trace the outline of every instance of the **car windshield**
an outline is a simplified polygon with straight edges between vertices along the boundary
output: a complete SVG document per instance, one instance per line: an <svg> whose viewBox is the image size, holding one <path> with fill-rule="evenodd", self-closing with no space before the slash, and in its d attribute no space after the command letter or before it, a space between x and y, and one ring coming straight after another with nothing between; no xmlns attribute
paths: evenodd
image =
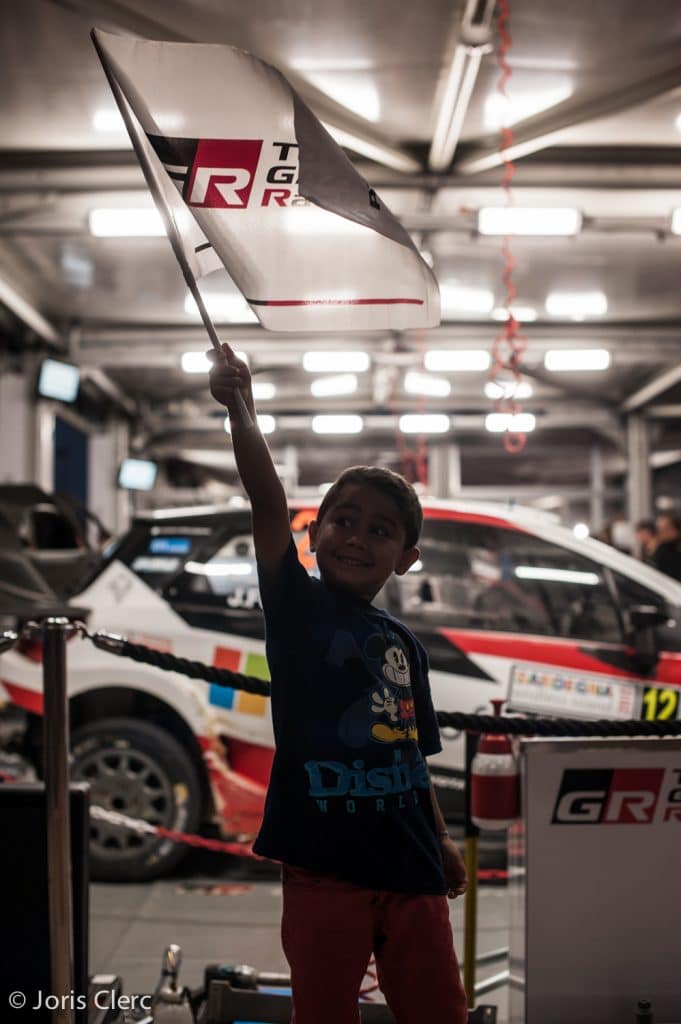
<svg viewBox="0 0 681 1024"><path fill-rule="evenodd" d="M128 532L105 552L104 567L114 559L123 562L151 588L160 592L174 576L183 570L187 562L200 556L204 549L209 548L216 534L219 523L215 517L212 522L193 522L157 523L153 521L137 521Z"/></svg>

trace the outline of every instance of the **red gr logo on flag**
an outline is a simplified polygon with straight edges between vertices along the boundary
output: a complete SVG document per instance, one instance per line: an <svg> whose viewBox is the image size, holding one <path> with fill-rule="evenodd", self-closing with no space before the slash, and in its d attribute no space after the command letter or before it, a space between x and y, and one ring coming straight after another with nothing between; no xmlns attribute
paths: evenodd
<svg viewBox="0 0 681 1024"><path fill-rule="evenodd" d="M205 208L245 208L248 204L262 146L262 140L199 140L186 188L186 200L190 206Z"/></svg>

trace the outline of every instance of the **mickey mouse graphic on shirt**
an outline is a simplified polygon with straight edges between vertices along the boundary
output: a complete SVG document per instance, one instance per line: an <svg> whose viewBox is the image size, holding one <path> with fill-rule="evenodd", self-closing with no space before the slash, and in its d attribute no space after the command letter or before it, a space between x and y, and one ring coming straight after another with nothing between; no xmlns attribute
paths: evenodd
<svg viewBox="0 0 681 1024"><path fill-rule="evenodd" d="M363 745L370 738L382 744L389 744L418 739L412 690L409 659L400 637L392 631L372 634L367 640L362 651L353 636L346 631L339 631L333 639L327 658L332 664L339 665L354 657L358 657L374 678L380 674L382 681L371 686L364 696L347 709L339 723L339 735L349 746L356 747Z"/></svg>

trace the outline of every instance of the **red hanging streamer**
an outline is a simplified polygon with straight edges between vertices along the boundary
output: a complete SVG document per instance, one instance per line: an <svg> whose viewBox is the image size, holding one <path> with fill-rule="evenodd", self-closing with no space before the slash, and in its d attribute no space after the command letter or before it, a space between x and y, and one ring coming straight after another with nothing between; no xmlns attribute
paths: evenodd
<svg viewBox="0 0 681 1024"><path fill-rule="evenodd" d="M502 279L505 291L504 302L507 318L501 331L493 342L491 366L488 379L499 387L500 395L495 401L494 406L497 411L512 416L522 411L516 396L522 378L520 369L527 342L511 309L517 294L513 279L515 263L511 249L511 237L505 236L502 245L503 266ZM497 10L497 29L499 40L496 56L500 72L497 87L502 97L507 99L506 87L513 73L507 59L512 42L508 26L510 17L510 0L499 0ZM514 201L511 185L515 172L515 165L507 155L514 142L514 136L511 128L505 125L501 130L501 144L500 149L504 169L501 186L505 194L507 206L512 206ZM508 429L504 434L504 446L509 453L517 453L523 450L527 441L525 433Z"/></svg>

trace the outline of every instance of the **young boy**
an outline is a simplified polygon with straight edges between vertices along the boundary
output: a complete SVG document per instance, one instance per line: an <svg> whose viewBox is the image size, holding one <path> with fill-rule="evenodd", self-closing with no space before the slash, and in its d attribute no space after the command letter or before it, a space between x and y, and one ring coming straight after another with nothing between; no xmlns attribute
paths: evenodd
<svg viewBox="0 0 681 1024"><path fill-rule="evenodd" d="M291 969L295 1024L358 1024L358 994L371 954L375 954L380 985L398 1024L463 1024L468 1014L453 944L446 898L466 891L465 865L445 826L423 758L442 749L428 685L426 652L408 628L370 603L392 573L404 574L417 560L422 511L414 490L402 477L382 468L356 467L345 471L328 491L308 532L321 579L312 579L298 561L285 494L257 423L248 368L223 344L224 359L215 354L209 382L214 398L228 408L237 467L252 507L253 532L265 621L276 749L262 827L253 850L283 864L282 942Z"/></svg>

